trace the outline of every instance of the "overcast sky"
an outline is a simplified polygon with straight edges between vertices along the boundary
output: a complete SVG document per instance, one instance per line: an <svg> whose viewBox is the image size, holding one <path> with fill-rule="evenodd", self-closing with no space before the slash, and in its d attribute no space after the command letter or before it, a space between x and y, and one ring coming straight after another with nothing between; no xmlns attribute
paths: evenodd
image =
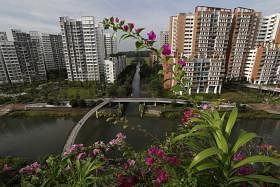
<svg viewBox="0 0 280 187"><path fill-rule="evenodd" d="M61 32L58 23L58 17L63 16L67 16L74 18L87 15L96 17L97 21L101 21L103 17L116 16L136 24L136 27L146 27L148 32L150 30L159 31L168 29L168 24L169 16L175 15L179 12L193 12L196 5L214 6L228 8L233 8L239 6L251 8L261 12L265 15L267 15L280 12L280 0L202 0L198 1L192 0L0 0L0 31L7 31L10 37L11 36L10 29L13 28L20 29L24 31L36 30L43 32ZM120 50L126 50L131 49L131 46L126 42L121 45Z"/></svg>

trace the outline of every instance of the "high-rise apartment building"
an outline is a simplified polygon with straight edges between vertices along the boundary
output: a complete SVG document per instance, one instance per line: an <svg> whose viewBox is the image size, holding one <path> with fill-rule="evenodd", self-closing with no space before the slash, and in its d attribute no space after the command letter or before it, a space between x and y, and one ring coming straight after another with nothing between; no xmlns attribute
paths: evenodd
<svg viewBox="0 0 280 187"><path fill-rule="evenodd" d="M173 58L170 59L167 64L163 65L165 71L164 78L167 81L163 84L166 89L177 83L171 80L172 76L172 63L176 63L180 57L186 58L188 62L184 68L186 72L185 78L191 79L192 85L192 92L196 91L211 92L216 93L220 92L222 83L225 79L232 80L240 80L244 78L253 83L264 84L276 84L279 80L279 57L278 53L280 41L280 13L262 17L260 13L252 9L240 7L234 8L233 10L225 8L201 6L196 6L194 13L179 13L178 15L170 17L169 28L169 45L170 43Z"/></svg>
<svg viewBox="0 0 280 187"><path fill-rule="evenodd" d="M256 84L276 84L278 68L280 67L279 61L280 57L279 52L279 43L278 45L274 44L263 43L263 44L258 46L253 49L250 50L246 60L244 72L244 77L249 83Z"/></svg>
<svg viewBox="0 0 280 187"><path fill-rule="evenodd" d="M254 84L275 84L279 82L278 75L278 70L280 66L280 45L278 44L269 44L267 43L257 47L256 49L252 50L247 60L245 72L246 77L248 81Z"/></svg>
<svg viewBox="0 0 280 187"><path fill-rule="evenodd" d="M256 38L259 25L259 22L261 14L252 9L238 7L234 9L232 22L232 26L230 40L230 46L227 58L226 69L226 77L229 79L241 79L244 75L245 64L250 50L253 48L256 41Z"/></svg>
<svg viewBox="0 0 280 187"><path fill-rule="evenodd" d="M52 49L50 39L49 34L43 33L41 33L37 31L30 31L29 34L30 32L31 39L37 42L39 47L40 57L42 57L42 61L43 60L47 71L56 69L55 68L55 65L52 53Z"/></svg>
<svg viewBox="0 0 280 187"><path fill-rule="evenodd" d="M169 42L169 32L167 31L160 31L160 46L165 45L163 44L168 44Z"/></svg>
<svg viewBox="0 0 280 187"><path fill-rule="evenodd" d="M36 61L36 74L40 77L42 77L39 79L46 80L47 78L47 71L45 62L44 47L39 34L38 32L29 32L30 36L31 42L35 44L37 53Z"/></svg>
<svg viewBox="0 0 280 187"><path fill-rule="evenodd" d="M197 6L194 14L187 14L181 13L176 16L172 16L170 19L170 24L169 43L172 49L172 53L175 57L175 61L181 57L186 57L191 62L190 66L185 66L186 76L187 78L191 73L193 87L192 91L197 90L194 92L211 92L216 93L220 92L221 85L224 77L225 69L225 65L231 27L231 23L232 13L231 9L219 8L215 7ZM168 81L169 85L164 84L166 88L171 87L174 82ZM167 71L165 78L170 78L170 71Z"/></svg>
<svg viewBox="0 0 280 187"><path fill-rule="evenodd" d="M261 17L254 46L249 52L245 65L245 71L244 69L245 76L247 81L254 84L276 84L279 82L278 73L280 57L279 51L280 51L280 13Z"/></svg>
<svg viewBox="0 0 280 187"><path fill-rule="evenodd" d="M229 47L229 38L231 30L231 23L232 13L231 9L214 7L199 6L195 8L194 21L193 37L192 56L195 60L197 68L194 69L194 75L198 74L197 75L196 83L200 86L196 86L204 92L208 93L209 91L215 93L220 93L223 79L224 79L226 59L227 52Z"/></svg>
<svg viewBox="0 0 280 187"><path fill-rule="evenodd" d="M62 43L62 39L61 35L56 34L42 33L41 33L37 31L30 31L31 39L32 39L38 43L40 55L41 53L47 71L56 70L62 71L66 69L64 59L63 48Z"/></svg>
<svg viewBox="0 0 280 187"><path fill-rule="evenodd" d="M23 82L22 74L16 52L14 44L12 41L8 41L7 36L5 32L0 32L0 84L10 83L8 84Z"/></svg>
<svg viewBox="0 0 280 187"><path fill-rule="evenodd" d="M0 32L0 41L7 41L8 40L6 32Z"/></svg>
<svg viewBox="0 0 280 187"><path fill-rule="evenodd" d="M41 46L39 45L38 38L34 37L31 38L30 34L28 33L23 32L19 30L12 30L12 34L14 39L14 43L22 75L24 82L29 82L46 80L46 72L44 63L42 55Z"/></svg>
<svg viewBox="0 0 280 187"><path fill-rule="evenodd" d="M116 54L117 52L117 38L111 34L109 33L104 33L104 41L105 53L105 57L107 58L112 54Z"/></svg>
<svg viewBox="0 0 280 187"><path fill-rule="evenodd" d="M194 20L194 16L193 14L179 13L178 15L170 17L169 34L168 38L171 49L172 54L176 57L180 56L189 57L191 56L193 41L192 36L193 38Z"/></svg>
<svg viewBox="0 0 280 187"><path fill-rule="evenodd" d="M267 16L265 16L261 17L257 35L255 46L261 45L264 43L271 43L280 44L280 13L276 13L278 14L274 14Z"/></svg>
<svg viewBox="0 0 280 187"><path fill-rule="evenodd" d="M109 57L109 58L105 60L105 78L106 82L110 83L114 83L114 82L117 78L118 75L125 69L126 65L126 56L124 55L120 56Z"/></svg>
<svg viewBox="0 0 280 187"><path fill-rule="evenodd" d="M64 57L63 51L62 36L59 34L49 34L50 41L51 45L53 58L55 66L55 70L59 70L57 71L62 72L66 70L66 67Z"/></svg>
<svg viewBox="0 0 280 187"><path fill-rule="evenodd" d="M100 80L100 65L104 59L101 59L98 55L98 50L97 37L98 39L96 28L94 17L90 16L86 16L79 19L71 19L67 17L60 17L60 25L61 29L65 60L68 77L68 80L73 81L83 81Z"/></svg>

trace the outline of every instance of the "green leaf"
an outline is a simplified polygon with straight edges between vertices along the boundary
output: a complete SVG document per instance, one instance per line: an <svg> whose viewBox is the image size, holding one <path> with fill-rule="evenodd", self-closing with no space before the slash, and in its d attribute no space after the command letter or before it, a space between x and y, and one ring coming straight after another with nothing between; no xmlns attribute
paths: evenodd
<svg viewBox="0 0 280 187"><path fill-rule="evenodd" d="M179 84L174 85L171 89L172 91L177 92L181 91L181 88Z"/></svg>
<svg viewBox="0 0 280 187"><path fill-rule="evenodd" d="M275 158L270 157L261 155L256 155L258 156L254 156L246 158L233 165L233 169L235 169L248 164L260 162L261 163L267 162L273 164L277 166L280 166L280 160Z"/></svg>
<svg viewBox="0 0 280 187"><path fill-rule="evenodd" d="M212 162L207 162L209 163L205 163L200 165L195 168L199 171L201 171L211 169L217 168L220 166L216 163Z"/></svg>
<svg viewBox="0 0 280 187"><path fill-rule="evenodd" d="M251 140L257 136L255 133L248 133L244 132L246 133L241 133L233 146L232 150L231 151L232 154L236 153L241 147Z"/></svg>
<svg viewBox="0 0 280 187"><path fill-rule="evenodd" d="M142 32L145 28L138 28L138 33L137 31L138 34Z"/></svg>
<svg viewBox="0 0 280 187"><path fill-rule="evenodd" d="M237 117L238 113L238 109L236 108L234 108L230 114L229 119L228 119L225 131L227 134L229 138L230 135L233 127L234 127Z"/></svg>
<svg viewBox="0 0 280 187"><path fill-rule="evenodd" d="M162 69L158 71L158 75L163 75L164 74Z"/></svg>
<svg viewBox="0 0 280 187"><path fill-rule="evenodd" d="M195 156L188 168L189 171L191 169L202 161L209 157L210 157L216 154L219 154L220 151L215 147L210 147L212 148L208 148L202 151Z"/></svg>
<svg viewBox="0 0 280 187"><path fill-rule="evenodd" d="M280 184L280 179L276 179L276 178L270 176L260 175L246 175L248 176L244 176L247 178L256 180L268 183Z"/></svg>
<svg viewBox="0 0 280 187"><path fill-rule="evenodd" d="M224 136L223 135L221 130L216 130L213 134L216 141L217 146L225 153L228 153L228 144Z"/></svg>
<svg viewBox="0 0 280 187"><path fill-rule="evenodd" d="M229 184L239 183L242 182L246 182L251 181L249 182L255 181L259 181L269 183L280 184L280 180L272 177L271 176L259 175L247 175L245 176L239 177L237 176L230 178L230 180Z"/></svg>
<svg viewBox="0 0 280 187"><path fill-rule="evenodd" d="M142 48L143 44L143 42L137 41L136 40L135 45L137 49Z"/></svg>
<svg viewBox="0 0 280 187"><path fill-rule="evenodd" d="M197 136L199 134L197 133L184 133L186 134L181 134L177 136L172 139L172 143L174 143L186 138L194 136Z"/></svg>
<svg viewBox="0 0 280 187"><path fill-rule="evenodd" d="M119 24L120 24L120 26L124 25L125 21L126 20L121 20Z"/></svg>

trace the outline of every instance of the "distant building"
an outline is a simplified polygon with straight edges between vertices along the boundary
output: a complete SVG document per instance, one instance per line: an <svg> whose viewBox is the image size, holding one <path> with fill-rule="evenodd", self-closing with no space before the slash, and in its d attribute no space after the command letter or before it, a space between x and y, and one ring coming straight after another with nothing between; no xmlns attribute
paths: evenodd
<svg viewBox="0 0 280 187"><path fill-rule="evenodd" d="M37 31L30 31L31 38L35 41L37 41L40 47L40 49L43 55L43 60L47 71L56 70L57 70L61 71L66 70L64 58L62 42L62 36L57 34L41 33Z"/></svg>
<svg viewBox="0 0 280 187"><path fill-rule="evenodd" d="M30 83L35 81L39 81L46 80L46 71L43 59L42 49L39 43L38 38L33 37L32 39L29 33L26 33L19 30L12 30L12 34L14 39L14 43L22 75L24 82L28 82Z"/></svg>
<svg viewBox="0 0 280 187"><path fill-rule="evenodd" d="M280 13L276 13L278 14L274 14L267 16L265 16L261 17L256 40L255 46L261 45L264 43L268 43L273 44L271 43L280 44Z"/></svg>
<svg viewBox="0 0 280 187"><path fill-rule="evenodd" d="M164 77L165 81L164 86L166 89L170 88L177 83L171 81L172 77L171 69L172 63L177 61L181 58L185 58L189 61L194 61L194 73L199 73L200 68L195 67L197 65L201 65L203 73L209 75L209 78L204 77L204 78L208 85L201 86L203 81L193 82L198 85L197 87L198 92L207 92L213 88L213 93L218 93L220 89L225 72L226 57L228 49L231 26L232 13L231 9L221 8L216 7L198 6L195 10L194 14L190 13L180 13L176 16L171 16L170 19L169 42L174 59L171 59L168 63L164 65L165 72ZM213 80L209 81L210 76Z"/></svg>
<svg viewBox="0 0 280 187"><path fill-rule="evenodd" d="M68 17L60 17L60 25L62 34L62 38L64 51L64 55L68 77L68 80L73 81L100 81L100 75L102 72L102 64L104 64L102 57L100 57L98 49L98 43L97 39L101 38L98 34L97 28L95 22L94 17L90 16L86 16L79 19L71 19Z"/></svg>
<svg viewBox="0 0 280 187"><path fill-rule="evenodd" d="M192 79L192 93L196 88L201 92L208 92L219 93L223 81L232 80L243 80L245 77L247 81L256 84L279 84L279 75L280 67L279 61L280 55L278 55L280 40L280 13L274 14L267 16L261 16L261 13L249 8L238 7L233 9L203 6L196 6L194 13L180 13L175 16L170 16L169 27L169 43L171 47L171 57L167 63L163 64L164 74L164 88L168 89L177 83L173 82L172 66L181 58L183 58L192 64L186 70L186 76ZM203 74L199 81L195 80L197 74Z"/></svg>
<svg viewBox="0 0 280 187"><path fill-rule="evenodd" d="M280 52L280 13L266 16L260 18L260 23L258 28L256 40L253 48L249 52L245 65L245 69L244 73L247 81L253 84L279 84L279 79L280 55L279 50Z"/></svg>
<svg viewBox="0 0 280 187"><path fill-rule="evenodd" d="M0 32L0 41L7 41L8 40L6 32Z"/></svg>
<svg viewBox="0 0 280 187"><path fill-rule="evenodd" d="M226 77L229 79L241 79L244 75L244 70L247 57L249 52L254 46L256 39L260 18L261 14L252 9L238 7L234 9L233 15L232 26L230 45L228 56L228 59L226 65Z"/></svg>
<svg viewBox="0 0 280 187"><path fill-rule="evenodd" d="M276 84L279 82L279 78L280 56L280 47L279 43L278 45L263 44L263 46L259 46L254 50L252 50L250 54L253 62L253 64L252 68L250 65L250 70L251 74L248 75L247 78L248 81L254 84ZM247 63L247 67L250 60L248 58Z"/></svg>
<svg viewBox="0 0 280 187"><path fill-rule="evenodd" d="M58 70L60 72L66 71L66 67L64 57L63 51L62 36L59 34L49 34L50 41L51 45L53 58L55 66L55 70Z"/></svg>
<svg viewBox="0 0 280 187"><path fill-rule="evenodd" d="M7 83L11 84L14 83L18 83L23 82L23 80L19 62L17 56L16 50L13 42L12 41L8 41L7 36L5 32L0 32L0 84L4 84Z"/></svg>
<svg viewBox="0 0 280 187"><path fill-rule="evenodd" d="M112 54L116 54L118 52L117 49L117 38L111 34L109 33L105 33L104 35L104 39L105 53L105 57L107 58Z"/></svg>
<svg viewBox="0 0 280 187"><path fill-rule="evenodd" d="M170 17L169 33L168 40L171 47L172 53L173 55L179 57L177 56L190 57L192 54L193 37L194 21L194 15L190 13L189 14L183 13L179 13L178 15Z"/></svg>
<svg viewBox="0 0 280 187"><path fill-rule="evenodd" d="M168 44L169 42L169 32L167 31L160 31L160 46L165 45L163 44Z"/></svg>
<svg viewBox="0 0 280 187"><path fill-rule="evenodd" d="M109 58L105 60L105 76L106 82L110 83L114 83L114 82L117 78L118 75L125 69L126 65L126 56L124 55L120 56L109 57Z"/></svg>

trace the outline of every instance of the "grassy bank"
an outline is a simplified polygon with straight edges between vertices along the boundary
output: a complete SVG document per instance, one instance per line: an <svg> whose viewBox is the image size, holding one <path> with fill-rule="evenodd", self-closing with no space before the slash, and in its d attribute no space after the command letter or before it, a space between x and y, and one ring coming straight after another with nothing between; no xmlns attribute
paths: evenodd
<svg viewBox="0 0 280 187"><path fill-rule="evenodd" d="M275 119L279 119L280 121L280 115L278 114L269 113L264 111L258 110L252 110L254 111L241 112L239 113L238 118L243 119L253 119L260 118L258 119L264 118Z"/></svg>
<svg viewBox="0 0 280 187"><path fill-rule="evenodd" d="M64 111L16 111L6 114L5 117L81 117L87 113L88 109L76 109L78 110Z"/></svg>

